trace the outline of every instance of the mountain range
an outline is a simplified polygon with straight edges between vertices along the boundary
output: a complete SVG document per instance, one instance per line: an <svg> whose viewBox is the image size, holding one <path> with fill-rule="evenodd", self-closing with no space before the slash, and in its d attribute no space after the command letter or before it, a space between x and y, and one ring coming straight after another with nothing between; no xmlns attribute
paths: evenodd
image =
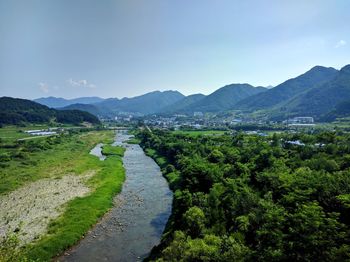
<svg viewBox="0 0 350 262"><path fill-rule="evenodd" d="M272 88L256 87L246 84L231 84L220 88L208 95L197 94L186 96L177 91L155 91L137 97L120 99L114 98L104 99L96 97L67 100L53 97L36 99L35 101L51 107L57 107L65 109L78 109L86 111L99 116L112 116L119 113L131 113L143 115L152 114L173 114L178 113L191 115L195 112L212 113L224 112L228 111L241 112L248 114L257 112L267 115L269 118L278 120L293 116L311 116L321 119L331 112L335 113L338 105L345 101L350 100L350 64L339 70L330 67L316 66L301 75L286 81Z"/></svg>
<svg viewBox="0 0 350 262"><path fill-rule="evenodd" d="M53 108L60 108L74 104L91 104L100 102L104 100L103 98L97 97L84 97L72 99L67 99L54 97L50 96L50 97L34 99L33 101L47 106Z"/></svg>

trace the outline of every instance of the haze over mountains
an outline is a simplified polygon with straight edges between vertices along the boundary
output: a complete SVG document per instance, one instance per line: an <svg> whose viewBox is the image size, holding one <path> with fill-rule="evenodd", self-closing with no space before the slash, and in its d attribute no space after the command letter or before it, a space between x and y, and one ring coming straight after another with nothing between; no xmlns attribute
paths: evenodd
<svg viewBox="0 0 350 262"><path fill-rule="evenodd" d="M318 118L323 117L332 112L336 112L337 105L350 100L350 64L339 70L327 67L316 66L305 73L292 79L290 79L272 88L254 87L248 84L232 84L225 86L206 96L201 94L197 94L185 96L177 91L151 92L137 97L120 99L114 98L104 99L96 97L88 98L79 98L71 100L67 100L60 98L57 99L52 97L36 99L35 101L51 107L69 109L79 109L100 116L109 116L121 113L131 113L144 115L157 113L158 114L173 114L177 113L190 115L196 112L211 113L215 113L227 111L238 111L248 113L252 113L256 112L264 114L271 118L282 119L286 117L302 115L312 116Z"/></svg>
<svg viewBox="0 0 350 262"><path fill-rule="evenodd" d="M84 97L72 99L57 98L52 96L50 97L34 99L33 101L53 108L58 108L67 106L73 104L91 104L100 102L104 100L103 98L97 97Z"/></svg>

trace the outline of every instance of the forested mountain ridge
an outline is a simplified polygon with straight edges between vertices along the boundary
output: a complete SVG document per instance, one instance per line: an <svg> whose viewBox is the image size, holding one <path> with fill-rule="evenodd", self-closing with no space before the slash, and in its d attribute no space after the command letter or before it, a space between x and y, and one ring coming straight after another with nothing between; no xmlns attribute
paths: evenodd
<svg viewBox="0 0 350 262"><path fill-rule="evenodd" d="M350 64L339 70L329 67L316 66L303 74L288 80L275 87L269 89L262 87L254 87L248 84L235 84L227 85L206 96L201 94L185 96L177 91L156 91L130 98L109 98L90 105L74 104L67 108L72 108L86 111L99 116L103 116L112 117L119 113L130 113L142 115L157 114L171 114L178 113L191 115L195 112L214 113L236 110L245 113L263 113L268 119L280 120L295 116L312 116L318 119L335 109L336 105L345 100L350 100ZM102 99L101 98L90 98L79 98L75 100L83 100L87 102ZM55 98L49 97L59 103L67 103L59 98Z"/></svg>
<svg viewBox="0 0 350 262"><path fill-rule="evenodd" d="M159 109L159 113L179 113L184 112L184 109L189 106L205 98L206 96L202 94L195 94L187 96L175 103L165 107L160 110Z"/></svg>
<svg viewBox="0 0 350 262"><path fill-rule="evenodd" d="M95 124L99 124L100 122L97 117L87 112L76 110L60 110L52 109L48 107L35 102L29 100L16 98L6 97L0 97L0 124L13 124L15 125L25 123L48 123L54 121L60 123L75 124L79 124L83 122L89 122Z"/></svg>
<svg viewBox="0 0 350 262"><path fill-rule="evenodd" d="M179 101L185 97L184 95L177 91L155 91L143 95L130 98L116 99L108 99L99 103L94 104L98 107L103 107L109 110L114 113L123 112L128 112L144 114L149 114L157 112L162 108L163 108Z"/></svg>
<svg viewBox="0 0 350 262"><path fill-rule="evenodd" d="M68 106L74 104L91 104L101 102L105 99L98 97L82 97L71 99L67 99L54 97L50 96L52 97L44 97L36 99L33 100L33 101L52 108L59 108Z"/></svg>
<svg viewBox="0 0 350 262"><path fill-rule="evenodd" d="M98 107L93 104L84 104L76 103L78 104L73 104L60 108L55 108L58 110L78 110L88 112L96 116L102 115L105 113L102 109Z"/></svg>
<svg viewBox="0 0 350 262"><path fill-rule="evenodd" d="M350 65L344 67L338 72L334 78L320 86L311 89L306 92L301 94L286 102L280 110L289 112L293 114L306 114L311 116L318 117L328 113L335 109L336 105L346 100L350 100Z"/></svg>
<svg viewBox="0 0 350 262"><path fill-rule="evenodd" d="M334 109L321 117L321 120L327 122L333 121L337 119L337 118L350 117L350 100L346 100L337 104Z"/></svg>
<svg viewBox="0 0 350 262"><path fill-rule="evenodd" d="M262 109L266 109L271 108L292 98L306 91L320 86L336 77L338 73L337 69L318 66L316 66L311 69L305 73L297 77L288 80L275 87L270 89L263 93L252 96L239 102L234 108L252 111Z"/></svg>
<svg viewBox="0 0 350 262"><path fill-rule="evenodd" d="M218 112L227 110L231 108L243 99L259 93L265 92L268 89L261 87L254 87L248 84L230 84L218 89L204 98L185 107L180 110L183 112L193 112L197 111L204 112Z"/></svg>

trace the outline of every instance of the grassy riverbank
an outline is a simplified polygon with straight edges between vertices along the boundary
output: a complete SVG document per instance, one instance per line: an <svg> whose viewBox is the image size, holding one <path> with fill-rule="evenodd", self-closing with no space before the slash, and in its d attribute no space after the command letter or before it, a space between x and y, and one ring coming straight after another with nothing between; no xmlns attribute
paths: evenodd
<svg viewBox="0 0 350 262"><path fill-rule="evenodd" d="M88 189L90 193L73 199L60 208L62 213L49 223L46 234L31 243L26 245L20 249L20 254L30 259L41 261L46 261L62 252L77 242L98 220L112 206L113 196L121 190L125 176L121 158L124 152L123 148L119 147L105 146L104 151L108 157L105 161L101 161L96 157L89 154L91 148L98 143L110 144L113 140L114 132L110 131L92 131L90 132L74 132L70 134L57 137L44 138L33 141L15 142L8 149L5 142L1 144L1 153L3 157L0 162L2 166L0 176L0 195L4 196L35 181L39 181L43 179L60 181L63 176L70 175L84 177L83 182ZM17 157L21 153L24 157ZM86 176L87 172L93 175ZM6 254L11 256L11 251ZM5 255L0 254L0 258Z"/></svg>

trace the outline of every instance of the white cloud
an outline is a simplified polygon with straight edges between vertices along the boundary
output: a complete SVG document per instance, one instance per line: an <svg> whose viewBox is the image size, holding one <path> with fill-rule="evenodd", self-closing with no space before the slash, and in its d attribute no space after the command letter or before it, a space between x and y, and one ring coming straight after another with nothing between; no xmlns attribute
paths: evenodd
<svg viewBox="0 0 350 262"><path fill-rule="evenodd" d="M48 93L49 92L49 88L47 83L40 82L39 85L40 90L44 92L44 93Z"/></svg>
<svg viewBox="0 0 350 262"><path fill-rule="evenodd" d="M70 85L74 87L80 87L95 88L96 86L94 84L90 83L86 80L82 79L84 80L74 80L71 78L66 81L70 84L68 85Z"/></svg>
<svg viewBox="0 0 350 262"><path fill-rule="evenodd" d="M335 48L338 48L346 45L348 43L344 40L341 40L336 43Z"/></svg>

